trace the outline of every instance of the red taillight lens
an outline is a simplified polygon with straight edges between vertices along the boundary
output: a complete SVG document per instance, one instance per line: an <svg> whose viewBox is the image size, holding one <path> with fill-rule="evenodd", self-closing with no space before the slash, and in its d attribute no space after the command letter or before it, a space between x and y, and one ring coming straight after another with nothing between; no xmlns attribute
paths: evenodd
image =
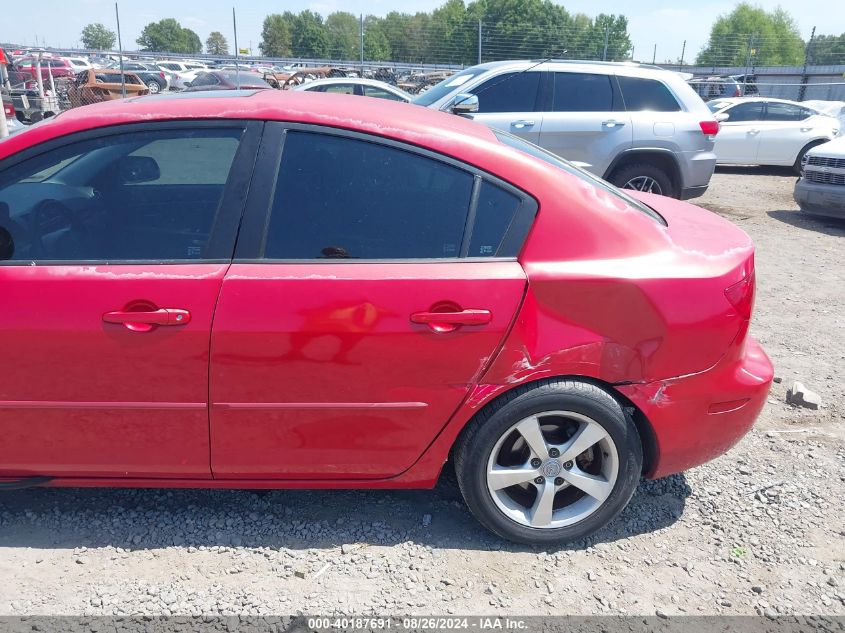
<svg viewBox="0 0 845 633"><path fill-rule="evenodd" d="M736 309L739 315L747 320L751 318L753 309L755 290L755 274L753 270L750 275L741 281L728 287L725 291L725 295L728 300Z"/></svg>
<svg viewBox="0 0 845 633"><path fill-rule="evenodd" d="M708 121L701 121L700 126L702 133L709 136L714 136L719 133L720 126L719 122L715 120Z"/></svg>
<svg viewBox="0 0 845 633"><path fill-rule="evenodd" d="M4 103L3 106L5 117L10 119L15 117L15 109L12 103Z"/></svg>
<svg viewBox="0 0 845 633"><path fill-rule="evenodd" d="M160 72L159 75L163 80L165 77L165 76L164 72Z"/></svg>

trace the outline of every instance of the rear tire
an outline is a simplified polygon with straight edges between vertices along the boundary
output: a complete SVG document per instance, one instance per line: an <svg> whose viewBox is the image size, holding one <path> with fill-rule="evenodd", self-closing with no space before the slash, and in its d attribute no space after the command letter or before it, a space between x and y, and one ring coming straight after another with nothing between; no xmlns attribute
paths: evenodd
<svg viewBox="0 0 845 633"><path fill-rule="evenodd" d="M658 166L650 163L638 162L621 167L614 172L610 179L611 183L622 189L633 189L670 197L676 197L671 177L665 170Z"/></svg>
<svg viewBox="0 0 845 633"><path fill-rule="evenodd" d="M594 384L571 380L554 379L515 389L478 414L463 433L455 447L455 470L461 492L471 512L490 531L505 539L531 545L553 545L581 539L596 532L616 517L628 503L639 481L643 459L641 442L636 429L619 404L610 394Z"/></svg>

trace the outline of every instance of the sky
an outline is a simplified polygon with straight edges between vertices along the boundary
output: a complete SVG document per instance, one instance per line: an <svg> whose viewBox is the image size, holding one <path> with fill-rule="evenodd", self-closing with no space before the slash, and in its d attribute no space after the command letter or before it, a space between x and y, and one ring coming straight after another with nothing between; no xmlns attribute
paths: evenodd
<svg viewBox="0 0 845 633"><path fill-rule="evenodd" d="M382 15L394 10L405 12L429 11L441 5L444 0L278 0L271 2L254 0L120 0L119 5L123 44L128 51L137 49L135 42L145 24L171 16L196 32L204 42L210 31L219 30L232 42L232 6L237 11L239 47L250 47L257 55L262 21L268 13L309 9L325 15L338 10L367 14ZM598 13L625 14L629 20L629 30L637 59L650 62L657 45L656 62L679 59L686 40L685 60L693 58L706 42L712 22L720 15L729 13L737 3L729 0L637 0L568 0L560 3L570 12L578 12L593 16ZM26 45L44 44L58 48L77 46L82 28L90 22L102 22L114 30L114 0L39 0L37 10L4 11L0 20L0 40ZM845 34L845 0L751 0L768 11L780 6L791 13L797 22L803 37L807 39L813 26L817 26L817 34Z"/></svg>

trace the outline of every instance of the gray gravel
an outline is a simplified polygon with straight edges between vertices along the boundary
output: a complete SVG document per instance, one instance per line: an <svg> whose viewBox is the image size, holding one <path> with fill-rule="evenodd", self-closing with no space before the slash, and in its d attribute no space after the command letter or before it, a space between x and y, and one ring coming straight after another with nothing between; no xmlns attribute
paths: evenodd
<svg viewBox="0 0 845 633"><path fill-rule="evenodd" d="M465 510L452 477L445 477L435 491L287 491L95 490L41 489L0 493L0 614L183 614L366 613L633 614L671 616L678 614L845 614L845 418L843 414L845 359L843 248L844 226L798 217L790 198L792 178L776 172L736 170L718 173L704 202L743 226L757 242L759 291L754 329L772 356L782 383L775 385L766 410L752 433L727 455L683 475L642 484L623 516L593 539L558 550L522 548L494 539ZM820 410L797 409L785 403L787 383L799 379L823 398Z"/></svg>

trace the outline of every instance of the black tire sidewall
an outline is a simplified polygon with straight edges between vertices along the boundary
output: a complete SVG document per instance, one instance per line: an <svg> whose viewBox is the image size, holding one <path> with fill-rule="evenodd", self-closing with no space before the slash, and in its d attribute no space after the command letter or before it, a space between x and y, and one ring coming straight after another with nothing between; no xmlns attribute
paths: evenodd
<svg viewBox="0 0 845 633"><path fill-rule="evenodd" d="M603 391L604 398L564 386L547 390L530 391L505 404L484 421L472 436L461 448L465 453L458 461L458 477L467 505L480 522L497 535L510 540L527 544L555 544L581 539L597 531L616 517L628 503L639 481L642 465L642 448L636 429L627 419L621 407ZM605 428L616 446L619 462L619 471L614 489L603 505L586 518L571 526L543 529L523 526L506 517L494 502L487 487L486 478L487 464L493 448L500 437L517 422L534 414L553 410L570 411L587 416Z"/></svg>
<svg viewBox="0 0 845 633"><path fill-rule="evenodd" d="M669 197L675 197L676 193L669 175L661 168L655 165L647 163L636 163L621 168L616 171L611 178L611 182L621 189L625 183L636 177L642 176L653 178L659 185L662 191L661 195Z"/></svg>

